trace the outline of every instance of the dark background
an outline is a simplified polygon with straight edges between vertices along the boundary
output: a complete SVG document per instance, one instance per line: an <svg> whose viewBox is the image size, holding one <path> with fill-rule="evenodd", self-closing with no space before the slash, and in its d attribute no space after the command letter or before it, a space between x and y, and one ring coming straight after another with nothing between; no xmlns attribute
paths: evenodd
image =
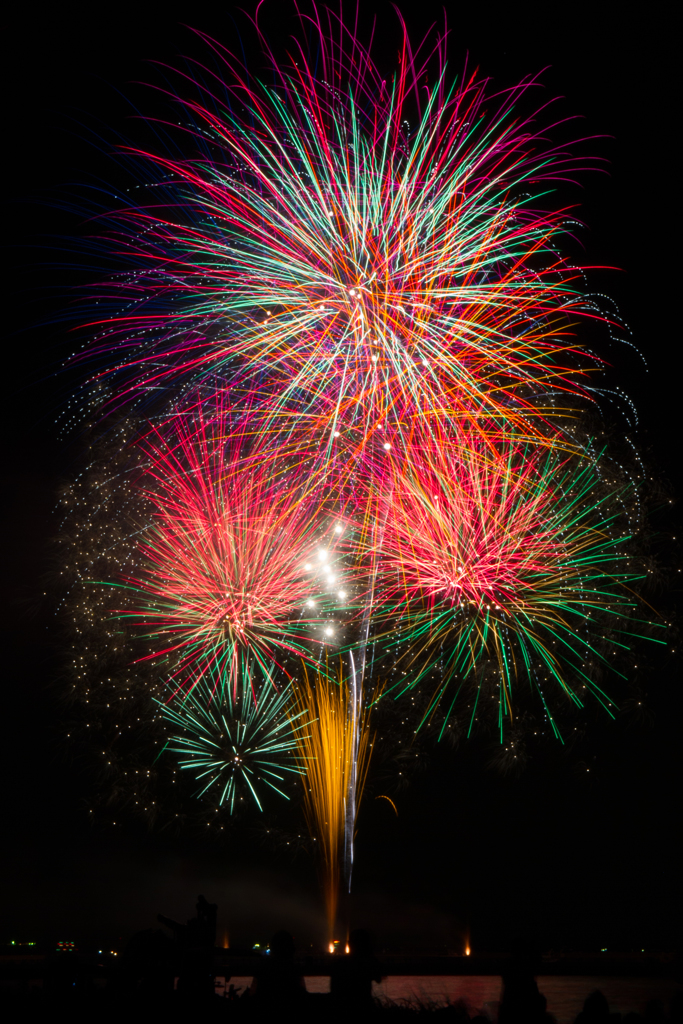
<svg viewBox="0 0 683 1024"><path fill-rule="evenodd" d="M58 238L83 234L82 217L68 212L71 194L98 178L121 187L123 171L110 156L115 135L130 132L131 100L153 111L154 99L134 82L155 78L147 62L200 51L182 22L203 29L232 48L239 47L232 4L123 2L112 5L16 5L6 25L5 82L2 107L7 207L2 220L11 260L4 306L2 478L3 549L2 688L3 905L1 938L108 942L116 949L135 929L154 926L157 910L184 920L200 891L220 904L220 920L233 942L262 941L277 927L290 927L302 946L323 938L323 918L311 861L243 835L220 843L194 835L153 834L114 813L90 827L88 762L66 742L62 693L63 670L51 601L42 597L52 556L57 485L75 471L75 449L57 438L55 422L75 379L57 370L73 341L59 319L87 272L64 265L73 258ZM680 908L680 854L675 845L681 796L681 664L670 650L646 651L639 675L641 706L610 721L595 714L583 742L568 751L541 747L518 778L492 769L488 749L476 739L455 752L439 749L397 799L398 819L385 800L370 801L361 813L357 855L355 919L374 928L382 945L461 950L468 930L474 949L506 949L521 934L548 948L673 949L680 940L674 923ZM667 494L652 515L652 547L661 564L676 568L676 496L681 480L679 449L678 182L673 4L574 3L569 5L463 5L447 2L452 67L459 70L466 54L502 87L542 68L548 95L564 95L563 111L584 116L583 135L601 135L589 151L608 160L608 174L584 175L580 215L590 228L582 234L586 262L619 266L621 272L596 272L591 284L615 298L650 369L623 348L604 352L640 413L639 447ZM362 24L377 11L381 54L390 62L397 24L389 2L361 2ZM415 38L442 17L440 4L427 0L402 7ZM680 589L671 573L653 599L666 618L675 610ZM273 0L263 8L274 35L288 30L283 5Z"/></svg>

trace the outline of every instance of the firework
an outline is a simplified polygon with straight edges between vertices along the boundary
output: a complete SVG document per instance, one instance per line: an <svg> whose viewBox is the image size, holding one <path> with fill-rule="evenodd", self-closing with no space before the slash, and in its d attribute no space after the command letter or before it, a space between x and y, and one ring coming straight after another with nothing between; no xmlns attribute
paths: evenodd
<svg viewBox="0 0 683 1024"><path fill-rule="evenodd" d="M433 709L449 691L455 698L465 680L475 683L472 722L482 693L496 696L501 738L504 720L512 720L516 693L522 685L538 695L555 733L559 735L552 709L557 690L580 707L589 693L609 711L613 704L596 681L596 666L608 670L617 646L623 648L627 621L636 603L631 588L636 578L626 551L629 493L618 495L600 480L599 467L586 459L578 461L513 445L505 451L415 448L413 462L397 469L381 529L367 541L371 565L380 565L375 619L391 657L408 671L407 680L393 688L404 691L422 681L434 681Z"/></svg>
<svg viewBox="0 0 683 1024"><path fill-rule="evenodd" d="M296 751L304 739L302 718L304 711L293 714L288 709L290 695L286 687L279 694L269 682L259 687L252 683L250 692L235 695L229 683L213 679L210 672L181 700L174 700L172 692L167 702L158 702L160 712L172 734L164 749L177 755L181 769L191 772L199 784L197 796L211 799L218 807L225 806L231 815L244 800L254 802L262 810L259 789L265 787L288 799L282 788L287 773L300 773L301 769L295 762Z"/></svg>
<svg viewBox="0 0 683 1024"><path fill-rule="evenodd" d="M469 694L470 724L495 705L501 740L524 689L534 695L557 736L557 698L581 707L589 695L613 712L600 678L625 640L638 574L629 554L629 536L639 527L632 484L621 485L567 417L594 400L600 360L575 340L576 328L594 321L611 327L562 249L576 219L552 192L581 168L573 155L547 141L547 105L528 115L532 78L498 94L474 74L448 80L444 40L413 50L405 33L397 72L387 80L364 47L329 13L326 26L314 7L291 56L280 60L262 40L268 73L260 81L220 46L202 36L218 61L217 71L195 65L183 79L191 98L175 98L168 154L131 150L155 197L112 214L110 239L128 266L97 297L109 314L83 357L99 363L90 383L99 406L142 409L155 420L128 437L137 483L132 501L142 516L117 534L114 578L122 596L118 608L100 586L88 623L108 612L108 641L129 647L126 631L136 631L141 688L172 735L167 747L199 782L199 793L232 812L297 769L303 774L306 822L318 845L330 937L335 924L341 877L350 888L356 818L370 758L369 697L379 664L394 694L430 689L425 715L449 717L459 694ZM326 670L330 643L343 652L337 679ZM107 547L97 516L97 542Z"/></svg>
<svg viewBox="0 0 683 1024"><path fill-rule="evenodd" d="M150 459L143 484L153 517L140 542L138 565L125 579L135 607L120 614L136 624L149 651L145 656L168 668L180 689L194 686L209 669L222 687L229 679L235 698L241 685L247 685L253 664L266 674L275 666L286 672L284 661L292 655L310 657L310 647L333 640L335 634L329 602L339 600L337 592L322 587L333 574L331 568L324 579L312 572L312 559L320 559L321 539L325 540L318 509L300 498L284 472L266 465L259 455L244 456L222 436L221 426L200 416L189 425L180 420L168 437L156 430L142 443Z"/></svg>
<svg viewBox="0 0 683 1024"><path fill-rule="evenodd" d="M229 386L233 405L261 411L260 431L296 432L330 454L334 446L360 458L382 428L382 444L398 443L408 417L419 415L457 432L515 426L524 435L547 438L546 419L559 413L557 395L589 395L588 375L599 364L572 340L573 324L602 315L582 290L581 273L558 252L570 215L550 199L553 186L579 169L575 158L545 141L547 113L522 116L515 109L534 81L494 95L473 75L448 84L443 40L426 63L414 56L406 37L398 70L391 81L384 80L368 52L340 26L326 30L318 22L314 43L287 63L266 52L275 84L260 82L217 44L207 41L222 62L221 78L198 66L197 77L214 83L214 90L191 83L198 99L180 101L185 146L200 153L195 159L136 152L147 172L164 181L151 207L128 207L119 214L113 238L135 271L116 280L107 302L125 301L126 311L105 323L89 355L116 361L95 378L110 381L123 401L209 380Z"/></svg>
<svg viewBox="0 0 683 1024"><path fill-rule="evenodd" d="M330 940L335 926L347 828L347 808L350 797L353 801L353 827L355 821L369 765L373 741L369 725L370 708L368 704L357 705L351 688L340 664L336 681L321 673L312 678L304 668L301 679L293 686L293 704L296 714L304 716L305 728L297 732L299 760L304 774L304 809L308 826L317 843Z"/></svg>

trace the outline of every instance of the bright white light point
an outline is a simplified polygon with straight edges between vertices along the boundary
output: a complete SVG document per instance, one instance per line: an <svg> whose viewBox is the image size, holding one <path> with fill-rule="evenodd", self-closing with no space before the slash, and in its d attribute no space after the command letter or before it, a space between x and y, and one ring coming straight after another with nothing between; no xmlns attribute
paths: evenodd
<svg viewBox="0 0 683 1024"><path fill-rule="evenodd" d="M336 437L340 436L340 432L338 431L334 431L333 436Z"/></svg>
<svg viewBox="0 0 683 1024"><path fill-rule="evenodd" d="M311 563L306 563L304 567L304 568L306 571L310 571L312 567Z"/></svg>
<svg viewBox="0 0 683 1024"><path fill-rule="evenodd" d="M423 366L427 366L430 364L425 360L423 360L422 363Z"/></svg>
<svg viewBox="0 0 683 1024"><path fill-rule="evenodd" d="M330 628L328 628L324 630L326 636L332 636L333 632L334 631Z"/></svg>
<svg viewBox="0 0 683 1024"><path fill-rule="evenodd" d="M377 358L376 356L372 356L372 360L374 364L377 360Z"/></svg>
<svg viewBox="0 0 683 1024"><path fill-rule="evenodd" d="M342 531L342 526L340 525L336 525L334 529L335 529L335 533L341 533Z"/></svg>
<svg viewBox="0 0 683 1024"><path fill-rule="evenodd" d="M334 575L330 574L327 578L328 583L332 583L336 580L335 579Z"/></svg>
<svg viewBox="0 0 683 1024"><path fill-rule="evenodd" d="M315 602L311 600L308 600L306 603L307 607L315 607Z"/></svg>
<svg viewBox="0 0 683 1024"><path fill-rule="evenodd" d="M343 599L346 597L346 591L342 590L340 590L339 593L339 597Z"/></svg>
<svg viewBox="0 0 683 1024"><path fill-rule="evenodd" d="M389 450L391 447L390 443L386 442L385 442L383 446L385 450Z"/></svg>
<svg viewBox="0 0 683 1024"><path fill-rule="evenodd" d="M327 551L321 549L318 554L318 559L322 562L326 561L327 557Z"/></svg>
<svg viewBox="0 0 683 1024"><path fill-rule="evenodd" d="M355 289L352 289L348 291L351 296L355 296L356 295L356 291Z"/></svg>

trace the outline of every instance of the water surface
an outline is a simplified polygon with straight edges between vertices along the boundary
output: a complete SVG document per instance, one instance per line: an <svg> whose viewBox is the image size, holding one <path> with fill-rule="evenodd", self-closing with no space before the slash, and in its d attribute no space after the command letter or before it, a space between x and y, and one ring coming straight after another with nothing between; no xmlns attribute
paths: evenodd
<svg viewBox="0 0 683 1024"><path fill-rule="evenodd" d="M650 999L661 999L667 1009L673 995L681 986L671 979L580 976L540 976L538 980L539 990L546 996L549 1011L555 1016L558 1024L573 1024L587 996L597 989L604 993L613 1013L642 1012ZM373 994L383 1002L388 1001L437 1006L463 999L471 1016L482 1010L492 1021L496 1021L502 983L500 976L390 976L378 984L373 982ZM330 991L330 978L323 976L310 976L305 978L307 991L314 993L326 993ZM229 982L240 994L246 990L252 982L252 977L232 977ZM222 979L217 979L217 993L223 994Z"/></svg>

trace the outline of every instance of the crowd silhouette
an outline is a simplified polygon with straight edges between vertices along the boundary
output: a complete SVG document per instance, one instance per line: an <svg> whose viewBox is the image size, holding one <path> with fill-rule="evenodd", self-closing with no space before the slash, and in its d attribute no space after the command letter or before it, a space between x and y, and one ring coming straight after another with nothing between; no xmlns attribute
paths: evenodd
<svg viewBox="0 0 683 1024"><path fill-rule="evenodd" d="M271 1022L341 1021L358 1024L366 1020L391 1021L393 1017L412 1021L422 1017L464 1024L557 1024L537 981L539 963L532 950L519 943L515 954L509 958L502 976L501 997L498 1006L479 1011L467 1006L463 1000L449 1005L421 1005L381 1001L373 995L373 984L383 981L382 965L374 953L370 932L359 928L350 932L347 955L335 956L330 963L330 991L325 994L307 992L301 959L297 961L295 939L289 931L277 930L269 943L268 954L258 958L250 985L240 992L227 976L223 995L215 995L214 963L217 907L199 895L195 917L182 925L160 914L157 919L171 934L151 930L134 936L126 950L123 966L129 985L141 998L173 993L177 1007L184 1007L183 1019L191 1006L212 1006L211 1018ZM604 994L598 990L589 994L573 1024L683 1024L683 993L673 998L669 1007L655 998L640 1012L619 1013L612 1011Z"/></svg>
<svg viewBox="0 0 683 1024"><path fill-rule="evenodd" d="M119 1021L123 1015L150 1021L154 1017L197 1024L202 1021L269 1022L276 1024L322 1022L356 1024L369 1020L391 1024L393 1020L410 1022L425 1018L457 1024L560 1024L550 1011L537 980L540 964L533 951L518 944L517 952L505 962L499 1004L478 1010L461 1000L450 1005L379 1000L373 986L381 982L386 971L374 953L370 934L360 928L349 933L348 953L331 957L323 969L329 972L329 993L308 992L305 979L305 958L297 957L294 936L284 929L272 935L267 955L257 956L253 950L219 950L215 948L217 906L198 896L195 916L183 924L158 914L160 928L141 931L130 939L114 970L98 988L77 960L62 960L60 970L46 967L44 998L54 1010L68 1000L70 1020ZM621 1014L610 1007L603 991L590 992L573 1024L683 1024L683 989L666 1004L657 998L638 1011ZM226 972L233 955L239 975L244 972L244 956L248 956L251 984L235 984ZM216 957L220 954L225 983L216 989ZM320 973L320 964L311 973Z"/></svg>
<svg viewBox="0 0 683 1024"><path fill-rule="evenodd" d="M224 1014L238 1021L346 1021L357 1024L370 1018L389 1022L393 1017L413 1020L422 1016L462 1024L557 1024L537 981L539 963L532 949L520 943L503 970L500 1004L480 1012L461 1001L445 1006L382 1002L373 995L373 984L382 982L382 965L374 954L371 936L366 930L356 929L349 934L349 953L331 958L329 994L307 992L302 961L296 958L296 943L291 933L283 929L273 934L267 955L259 958L250 986L239 992L226 976L223 997L214 996L213 959L217 908L199 896L196 917L182 926L160 915L158 920L173 933L165 946L157 934L149 933L147 977L140 976L138 990L158 992L161 981L168 988L173 964L176 997L222 1005ZM683 1024L683 999L677 996L667 1008L660 1000L652 1000L642 1012L614 1013L601 990L588 995L575 1024Z"/></svg>

